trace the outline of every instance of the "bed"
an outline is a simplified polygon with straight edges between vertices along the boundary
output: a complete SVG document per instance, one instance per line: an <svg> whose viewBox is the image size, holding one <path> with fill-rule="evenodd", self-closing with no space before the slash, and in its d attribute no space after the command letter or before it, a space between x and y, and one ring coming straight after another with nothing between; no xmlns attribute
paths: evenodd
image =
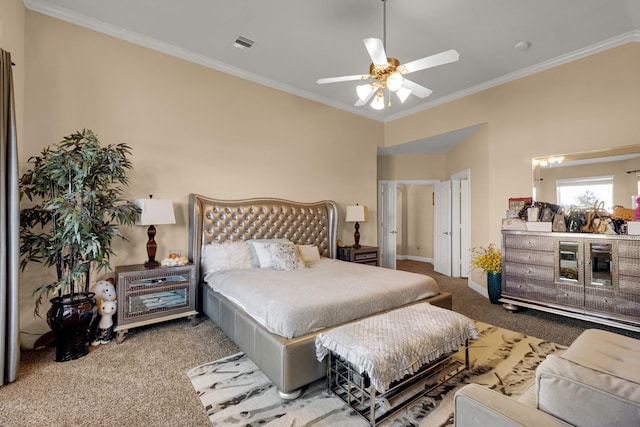
<svg viewBox="0 0 640 427"><path fill-rule="evenodd" d="M337 246L338 207L333 200L307 203L271 198L263 198L236 200L221 200L191 193L189 200L189 257L195 265L199 284L197 308L218 325L273 382L282 398L291 399L298 397L302 387L326 375L327 369L326 362L318 362L315 356L315 337L319 333L348 322L419 302L427 301L441 307L451 309L451 295L436 288L425 293L420 290L411 295L403 295L412 291L403 289L390 296L373 298L381 301L369 304L337 301L330 306L346 304L347 309L335 309L332 313L329 305L313 314L330 313L321 320L318 315L306 323L301 317L290 330L280 330L276 319L276 325L265 323L265 317L274 317L260 310L268 304L255 303L251 307L237 292L246 287L251 294L251 280L261 282L254 289L257 294L268 281L292 290L294 285L284 283L285 279L298 283L316 280L306 278L327 271L328 279L314 295L342 294L359 296L361 290L341 293L340 289L354 289L356 278L368 274L373 276L366 283L377 289L383 288L385 284L399 282L397 275L413 275L408 273L336 260ZM203 265L211 244L268 239L282 239L300 247L315 247L320 259L309 263L305 268L284 272L261 268L241 274L235 271L207 273ZM297 309L297 295L279 291L281 296L288 296L290 300L273 299L274 312L278 313L287 308ZM299 318L297 312L287 312L285 318ZM369 306L368 311L360 312L359 306ZM327 316L338 324L327 325ZM345 273L337 273L343 268L353 269ZM430 282L434 279L414 274ZM256 299L260 301L266 296L258 295Z"/></svg>

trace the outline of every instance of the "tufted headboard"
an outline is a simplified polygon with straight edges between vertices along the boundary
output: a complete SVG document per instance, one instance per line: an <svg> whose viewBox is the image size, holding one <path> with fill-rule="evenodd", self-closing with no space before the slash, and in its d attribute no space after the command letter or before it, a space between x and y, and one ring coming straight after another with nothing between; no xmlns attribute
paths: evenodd
<svg viewBox="0 0 640 427"><path fill-rule="evenodd" d="M308 244L318 246L321 256L336 258L336 242L338 218L337 205L332 201L323 201L311 203L304 203L272 198L261 198L237 200L219 200L195 194L189 194L189 257L196 266L197 276L200 281L200 259L204 245L214 242L223 242L227 240L244 240L262 238L286 238L297 244Z"/></svg>

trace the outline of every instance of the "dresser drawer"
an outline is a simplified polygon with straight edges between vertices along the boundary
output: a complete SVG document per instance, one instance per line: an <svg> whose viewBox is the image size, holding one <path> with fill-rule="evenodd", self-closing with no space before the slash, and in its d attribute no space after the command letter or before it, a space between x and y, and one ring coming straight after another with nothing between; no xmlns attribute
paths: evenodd
<svg viewBox="0 0 640 427"><path fill-rule="evenodd" d="M370 253L365 253L355 254L354 257L354 261L360 261L377 260L378 256L377 252L368 252Z"/></svg>
<svg viewBox="0 0 640 427"><path fill-rule="evenodd" d="M531 264L547 266L554 266L554 253L550 251L537 251L521 249L511 249L505 253L505 260L508 262L513 262L525 264Z"/></svg>
<svg viewBox="0 0 640 427"><path fill-rule="evenodd" d="M574 307L583 308L584 306L584 286L578 284L566 283L559 283L557 286L557 292L556 301L561 304Z"/></svg>
<svg viewBox="0 0 640 427"><path fill-rule="evenodd" d="M519 278L526 283L528 281L533 281L546 282L553 284L554 280L554 270L553 265L545 266L530 264L515 263L511 262L506 262L504 266L504 274L508 277L515 278Z"/></svg>
<svg viewBox="0 0 640 427"><path fill-rule="evenodd" d="M154 317L160 313L185 311L190 309L192 296L190 292L189 283L158 287L156 288L128 294L125 300L127 305L122 308L122 320L128 320L142 318L149 316Z"/></svg>
<svg viewBox="0 0 640 427"><path fill-rule="evenodd" d="M555 286L549 286L548 282L532 280L529 280L517 277L507 277L505 280L505 290L506 294L510 294L516 296L524 296L544 301L555 302L556 300L557 291Z"/></svg>
<svg viewBox="0 0 640 427"><path fill-rule="evenodd" d="M554 251L554 239L551 239L545 236L525 235L505 235L505 244L507 249L522 249L542 251Z"/></svg>
<svg viewBox="0 0 640 427"><path fill-rule="evenodd" d="M637 281L640 281L640 260L620 257L618 260L619 265L618 270L619 274L629 276L635 276Z"/></svg>
<svg viewBox="0 0 640 427"><path fill-rule="evenodd" d="M640 317L640 296L635 296L635 298L631 298L625 297L619 294L613 293L604 289L602 290L592 290L585 292L585 308L607 314L615 314L628 316L637 321Z"/></svg>
<svg viewBox="0 0 640 427"><path fill-rule="evenodd" d="M146 272L143 274L135 274L125 275L122 280L125 288L124 293L142 291L146 289L158 288L156 287L160 286L178 285L185 284L188 286L191 281L191 270L177 270L171 273L163 272L154 273L152 272Z"/></svg>
<svg viewBox="0 0 640 427"><path fill-rule="evenodd" d="M619 277L619 288L620 292L629 294L640 295L640 277L636 276L627 276L621 274Z"/></svg>
<svg viewBox="0 0 640 427"><path fill-rule="evenodd" d="M636 260L640 259L640 242L636 241L620 241L618 244L618 254L620 258L630 258Z"/></svg>

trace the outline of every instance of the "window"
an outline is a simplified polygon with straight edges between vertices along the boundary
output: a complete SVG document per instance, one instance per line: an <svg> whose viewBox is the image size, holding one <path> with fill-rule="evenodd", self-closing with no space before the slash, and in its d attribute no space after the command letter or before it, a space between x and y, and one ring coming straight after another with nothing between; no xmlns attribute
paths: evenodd
<svg viewBox="0 0 640 427"><path fill-rule="evenodd" d="M599 176L592 177L561 179L556 180L557 198L558 204L565 206L586 207L591 207L598 201L604 201L605 209L611 211L613 206L613 176Z"/></svg>

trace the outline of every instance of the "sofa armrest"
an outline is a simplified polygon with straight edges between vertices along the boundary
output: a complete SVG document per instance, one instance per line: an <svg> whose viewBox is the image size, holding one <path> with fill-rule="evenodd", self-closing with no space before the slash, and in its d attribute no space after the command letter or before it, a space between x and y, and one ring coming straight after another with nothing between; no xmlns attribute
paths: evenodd
<svg viewBox="0 0 640 427"><path fill-rule="evenodd" d="M552 427L569 425L560 420L533 407L525 404L514 399L477 384L468 384L456 392L454 398L454 427L473 427L482 426L503 427L526 426L547 426Z"/></svg>

